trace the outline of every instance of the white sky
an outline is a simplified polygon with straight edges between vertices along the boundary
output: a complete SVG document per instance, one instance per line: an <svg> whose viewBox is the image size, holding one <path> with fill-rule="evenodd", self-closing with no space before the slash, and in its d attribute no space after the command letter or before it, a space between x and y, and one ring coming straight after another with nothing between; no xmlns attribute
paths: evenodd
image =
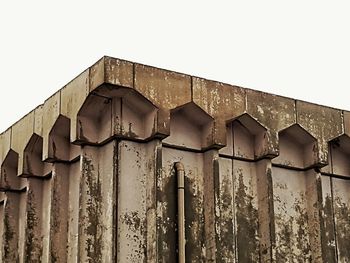
<svg viewBox="0 0 350 263"><path fill-rule="evenodd" d="M104 55L112 56L255 89L335 107L350 110L350 96L348 91L350 87L350 29L350 2L337 0L329 1L315 0L271 1L194 1L93 1L56 1L0 1L0 132L3 131Z"/></svg>

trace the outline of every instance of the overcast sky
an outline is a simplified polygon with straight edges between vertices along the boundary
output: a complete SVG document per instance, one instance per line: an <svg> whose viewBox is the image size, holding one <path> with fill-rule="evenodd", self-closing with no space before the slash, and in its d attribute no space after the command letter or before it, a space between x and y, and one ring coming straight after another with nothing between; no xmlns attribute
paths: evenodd
<svg viewBox="0 0 350 263"><path fill-rule="evenodd" d="M350 5L349 1L315 1L311 0L275 1L266 0L262 1L119 1L94 1L93 5L85 1L0 1L0 132L3 131L104 55L112 56L255 89L335 107L350 110L350 98L349 94L350 82Z"/></svg>

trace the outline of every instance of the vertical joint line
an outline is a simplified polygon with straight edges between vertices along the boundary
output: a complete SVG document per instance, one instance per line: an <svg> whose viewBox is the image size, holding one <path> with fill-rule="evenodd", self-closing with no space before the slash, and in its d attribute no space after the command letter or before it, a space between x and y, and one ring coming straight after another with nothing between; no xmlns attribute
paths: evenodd
<svg viewBox="0 0 350 263"><path fill-rule="evenodd" d="M177 177L177 186L178 206L177 204L178 210L178 259L178 263L185 263L185 209L185 199L184 192L185 180L185 176L184 165L180 162L176 162L175 165L175 169Z"/></svg>

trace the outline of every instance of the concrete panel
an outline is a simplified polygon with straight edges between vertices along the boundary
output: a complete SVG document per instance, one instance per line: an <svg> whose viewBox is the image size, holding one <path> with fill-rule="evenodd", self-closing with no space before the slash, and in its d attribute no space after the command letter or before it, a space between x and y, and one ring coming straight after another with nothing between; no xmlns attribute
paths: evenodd
<svg viewBox="0 0 350 263"><path fill-rule="evenodd" d="M203 201L204 205L204 231L205 249L206 247L205 255L205 259L210 262L216 261L220 256L218 258L217 251L217 237L212 233L215 233L216 219L215 210L216 212L215 197L215 182L218 177L220 173L219 168L219 155L217 149L212 149L204 152L204 163L203 174L204 178L203 183L204 187L203 191L205 192Z"/></svg>
<svg viewBox="0 0 350 263"><path fill-rule="evenodd" d="M89 93L89 70L86 70L73 80L64 87L61 91L61 114L69 119L70 119L71 128L70 129L71 142L77 141L77 128L78 130L77 116L78 112L82 106Z"/></svg>
<svg viewBox="0 0 350 263"><path fill-rule="evenodd" d="M112 127L111 122L113 117L112 114L112 99L104 97L98 96L92 94L88 96L78 113L77 121L79 125L77 132L77 140L82 144L86 143L95 144L103 143L112 137Z"/></svg>
<svg viewBox="0 0 350 263"><path fill-rule="evenodd" d="M222 146L226 145L226 135L225 130L226 122L232 120L245 112L246 106L246 97L245 90L239 87L199 78L193 76L192 83L193 102L203 109L208 114L215 119L213 135L214 136L213 143Z"/></svg>
<svg viewBox="0 0 350 263"><path fill-rule="evenodd" d="M344 133L349 136L350 136L350 111L343 111L344 125Z"/></svg>
<svg viewBox="0 0 350 263"><path fill-rule="evenodd" d="M158 180L158 216L161 222L159 226L161 231L158 236L158 241L159 245L158 249L161 257L160 262L176 262L176 245L177 235L175 230L176 226L176 210L172 209L176 206L176 177L174 167L175 162L182 162L185 167L185 196L186 200L185 207L186 229L186 261L191 262L199 262L205 260L206 250L204 235L205 235L204 216L204 183L204 170L203 155L198 153L194 153L176 150L167 148L163 148L163 171L162 178Z"/></svg>
<svg viewBox="0 0 350 263"><path fill-rule="evenodd" d="M272 167L271 160L267 159L262 159L256 163L257 179L258 212L259 230L260 256L261 262L276 262L276 254L275 245L276 241L275 234L275 222L273 202L273 194L272 171Z"/></svg>
<svg viewBox="0 0 350 263"><path fill-rule="evenodd" d="M331 182L331 177L327 176L322 176L322 211L321 209L322 215L322 235L323 243L322 241L323 258L323 262L327 262L332 263L338 262L337 259L337 252L335 236L335 228L334 219L332 187Z"/></svg>
<svg viewBox="0 0 350 263"><path fill-rule="evenodd" d="M350 184L348 180L334 178L327 176L323 176L322 179L323 201L322 213L323 217L323 235L324 241L322 245L324 255L323 256L324 262L349 262L349 252L350 238L349 234L350 226L350 218L349 207L350 199L349 190Z"/></svg>
<svg viewBox="0 0 350 263"><path fill-rule="evenodd" d="M50 132L47 139L48 143L47 156L46 162L54 162L63 161L67 162L75 160L79 157L80 153L80 146L76 145L70 143L70 120L64 116L60 115L57 119ZM43 152L46 146L43 145Z"/></svg>
<svg viewBox="0 0 350 263"><path fill-rule="evenodd" d="M34 111L34 133L42 137L43 135L43 117L44 113L43 109L43 105L39 105Z"/></svg>
<svg viewBox="0 0 350 263"><path fill-rule="evenodd" d="M33 111L27 115L20 120L20 121L13 125L12 129L11 140L11 149L15 151L19 155L18 166L18 170L17 174L20 175L23 173L24 161L24 150L27 145L27 144L34 133L34 111Z"/></svg>
<svg viewBox="0 0 350 263"><path fill-rule="evenodd" d="M78 262L78 241L79 233L78 229L79 225L79 201L80 191L81 165L81 161L70 164L69 173L69 202L68 207L69 205L68 212L68 231L67 258L67 262Z"/></svg>
<svg viewBox="0 0 350 263"><path fill-rule="evenodd" d="M120 111L121 125L121 132L115 134L131 138L138 139L146 139L152 137L155 133L157 118L157 110L149 101L145 100L143 96L135 92L127 92L121 99L121 107Z"/></svg>
<svg viewBox="0 0 350 263"><path fill-rule="evenodd" d="M43 160L47 160L49 157L49 135L55 124L61 112L61 91L58 91L48 99L45 102L43 106L43 112L45 113L43 116Z"/></svg>
<svg viewBox="0 0 350 263"><path fill-rule="evenodd" d="M3 224L2 247L2 262L18 262L19 258L18 247L19 241L19 231L18 227L19 211L19 207L20 193L7 193L6 195L7 197L4 202L2 207L3 219Z"/></svg>
<svg viewBox="0 0 350 263"><path fill-rule="evenodd" d="M51 173L52 165L48 163L42 161L42 156L43 142L42 137L35 134L33 134L29 140L23 152L23 167L21 177L43 177L47 176ZM18 165L21 166L20 162Z"/></svg>
<svg viewBox="0 0 350 263"><path fill-rule="evenodd" d="M4 133L0 134L0 165L1 167L2 163L6 157L11 147L11 136L12 130L11 128L7 130Z"/></svg>
<svg viewBox="0 0 350 263"><path fill-rule="evenodd" d="M134 139L146 139L150 138L155 134L156 116L156 108L139 94L129 89L121 88L114 89L100 88L97 93L93 93L88 96L78 113L79 130L78 131L78 141L82 144L103 144L108 141L113 137L118 137Z"/></svg>
<svg viewBox="0 0 350 263"><path fill-rule="evenodd" d="M103 84L109 84L121 86L126 87L133 87L133 63L127 61L105 56L96 63L90 68L90 92L94 90Z"/></svg>
<svg viewBox="0 0 350 263"><path fill-rule="evenodd" d="M52 259L52 255L50 249L50 235L51 221L52 201L51 203L52 195L52 185L50 184L54 183L54 180L44 180L42 183L42 210L41 219L42 217L41 226L42 245L42 249L41 258L42 262L48 262Z"/></svg>
<svg viewBox="0 0 350 263"><path fill-rule="evenodd" d="M278 156L272 160L273 163L284 167L288 167L300 169L309 168L314 166L318 164L318 155L317 140L308 133L303 128L298 125L293 125L279 133L279 150L280 152Z"/></svg>
<svg viewBox="0 0 350 263"><path fill-rule="evenodd" d="M117 146L115 140L101 147L83 146L82 151L81 166L79 208L78 262L111 262L115 257L115 232L116 190L116 162Z"/></svg>
<svg viewBox="0 0 350 263"><path fill-rule="evenodd" d="M10 190L20 190L21 188L21 184L22 180L17 176L18 166L18 155L14 151L10 150L4 160L1 166L1 176L0 187L3 191Z"/></svg>
<svg viewBox="0 0 350 263"><path fill-rule="evenodd" d="M163 142L168 144L175 145L180 147L199 150L206 149L213 145L212 141L213 119L197 106L191 103L179 108L171 113L170 128L170 136L164 139Z"/></svg>
<svg viewBox="0 0 350 263"><path fill-rule="evenodd" d="M186 75L138 64L134 64L134 87L138 92L155 105L159 109L157 121L156 133L163 135L169 135L170 123L170 110L191 102L191 77Z"/></svg>
<svg viewBox="0 0 350 263"><path fill-rule="evenodd" d="M67 262L68 229L69 220L68 222L69 204L70 200L69 195L69 175L70 165L58 163L54 165L53 170L52 178L49 185L50 189L46 191L51 195L47 200L49 203L49 208L50 214L48 215L50 218L46 220L49 222L48 234L45 236L50 239L47 240L43 251L46 252L47 258L47 262L51 262L60 263Z"/></svg>
<svg viewBox="0 0 350 263"><path fill-rule="evenodd" d="M343 135L333 140L329 143L329 147L330 157L329 165L322 170L326 171L334 175L342 176L346 177L350 177L350 165L349 161L350 153L350 139L347 135Z"/></svg>
<svg viewBox="0 0 350 263"><path fill-rule="evenodd" d="M274 203L276 238L276 262L312 262L312 257L310 241L310 234L308 226L308 206L306 196L306 173L281 168L273 167L272 172Z"/></svg>
<svg viewBox="0 0 350 263"><path fill-rule="evenodd" d="M118 147L119 160L118 165L118 223L117 262L157 262L157 250L156 246L157 242L156 225L156 178L159 168L159 148L159 141L153 141L146 144L142 144L133 142L121 141Z"/></svg>
<svg viewBox="0 0 350 263"><path fill-rule="evenodd" d="M43 186L42 179L30 178L28 181L28 190L23 200L21 200L24 204L24 221L22 227L23 232L24 236L24 240L23 254L20 255L20 262L40 262L42 256L43 242L42 230L43 218L42 216L44 212L43 209Z"/></svg>
<svg viewBox="0 0 350 263"><path fill-rule="evenodd" d="M231 156L233 156L233 126L232 128L233 122L228 122L230 123L226 124L226 144L224 148L219 149L219 153L222 155Z"/></svg>
<svg viewBox="0 0 350 263"><path fill-rule="evenodd" d="M215 203L216 207L215 211L216 219L217 252L217 262L236 262L236 229L235 222L236 224L235 215L235 196L233 193L234 189L233 174L232 167L233 169L233 163L232 159L220 158L219 161L220 172L215 187L216 192Z"/></svg>
<svg viewBox="0 0 350 263"><path fill-rule="evenodd" d="M216 224L217 246L217 262L269 262L274 258L272 253L274 241L273 217L271 175L271 164L269 160L262 160L257 163L248 162L224 158L220 158L220 174L215 186L216 192L216 207L215 211L217 219Z"/></svg>
<svg viewBox="0 0 350 263"><path fill-rule="evenodd" d="M278 132L290 126L296 122L296 116L295 101L291 99L274 95L247 89L246 91L247 101L247 113L254 118L265 127L268 128L268 152L265 154L272 155L278 155L278 140L277 136Z"/></svg>
<svg viewBox="0 0 350 263"><path fill-rule="evenodd" d="M255 262L259 261L259 232L258 209L257 182L257 178L256 167L254 163L250 163L237 160L233 160L233 167L234 188L235 202L235 212L237 243L237 256L238 262Z"/></svg>
<svg viewBox="0 0 350 263"><path fill-rule="evenodd" d="M223 148L219 150L219 153L225 155L234 157L239 159L256 160L269 156L268 151L268 134L266 128L264 127L249 115L247 114L243 114L237 118L232 122L226 126L226 136L228 144Z"/></svg>
<svg viewBox="0 0 350 263"><path fill-rule="evenodd" d="M340 110L338 110L300 101L296 102L298 120L297 118L298 124L302 126L305 130L318 140L318 153L319 163L323 165L328 163L328 141L341 135L344 131L344 127L342 113Z"/></svg>
<svg viewBox="0 0 350 263"><path fill-rule="evenodd" d="M338 262L350 262L350 253L349 249L350 243L350 190L350 181L336 178L332 178L333 195L334 217L336 237L336 243L338 258Z"/></svg>

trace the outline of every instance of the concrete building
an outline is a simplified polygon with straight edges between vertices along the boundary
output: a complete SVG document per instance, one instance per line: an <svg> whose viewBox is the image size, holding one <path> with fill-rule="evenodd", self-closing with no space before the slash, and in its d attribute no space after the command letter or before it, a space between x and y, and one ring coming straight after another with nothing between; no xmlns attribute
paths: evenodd
<svg viewBox="0 0 350 263"><path fill-rule="evenodd" d="M0 262L162 262L166 263L179 262L350 262L350 112L278 96L108 57L104 57L0 135L0 162L1 166L0 199Z"/></svg>

